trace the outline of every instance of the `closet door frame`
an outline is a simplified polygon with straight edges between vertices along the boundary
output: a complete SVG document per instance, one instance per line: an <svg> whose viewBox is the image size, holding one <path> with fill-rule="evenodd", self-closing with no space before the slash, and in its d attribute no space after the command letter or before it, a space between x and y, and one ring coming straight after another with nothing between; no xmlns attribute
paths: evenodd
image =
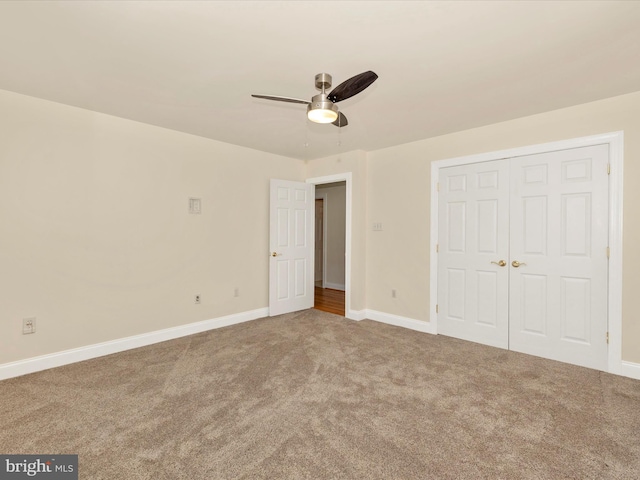
<svg viewBox="0 0 640 480"><path fill-rule="evenodd" d="M616 374L625 375L622 358L622 248L623 204L623 156L624 132L614 132L498 151L434 161L431 165L430 272L430 330L437 333L438 266L438 182L441 168L463 165L574 148L606 144L609 148L610 173L609 178L609 244L610 252L608 276L608 326L609 338L607 371Z"/></svg>

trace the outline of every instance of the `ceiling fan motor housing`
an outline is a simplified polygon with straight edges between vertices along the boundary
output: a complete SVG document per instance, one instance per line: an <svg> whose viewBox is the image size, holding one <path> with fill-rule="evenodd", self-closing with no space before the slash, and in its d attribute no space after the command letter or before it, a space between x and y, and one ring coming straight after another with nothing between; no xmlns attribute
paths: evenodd
<svg viewBox="0 0 640 480"><path fill-rule="evenodd" d="M323 91L330 88L332 84L332 78L330 74L324 73L320 73L315 76L315 87L319 90Z"/></svg>

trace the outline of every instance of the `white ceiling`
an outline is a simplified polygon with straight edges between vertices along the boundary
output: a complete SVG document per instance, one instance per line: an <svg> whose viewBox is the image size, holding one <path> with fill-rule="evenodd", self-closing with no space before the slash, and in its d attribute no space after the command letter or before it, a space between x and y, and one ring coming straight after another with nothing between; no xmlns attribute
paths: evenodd
<svg viewBox="0 0 640 480"><path fill-rule="evenodd" d="M87 1L55 2L4 1L0 3L0 88L290 157L311 159L357 149L368 151L640 90L640 2L634 1L428 1L203 1ZM380 78L364 92L338 104L351 123L346 128L308 123L303 105L253 99L251 92L308 99L315 94L314 75L323 71L332 74L335 86L350 77L367 70L374 70Z"/></svg>

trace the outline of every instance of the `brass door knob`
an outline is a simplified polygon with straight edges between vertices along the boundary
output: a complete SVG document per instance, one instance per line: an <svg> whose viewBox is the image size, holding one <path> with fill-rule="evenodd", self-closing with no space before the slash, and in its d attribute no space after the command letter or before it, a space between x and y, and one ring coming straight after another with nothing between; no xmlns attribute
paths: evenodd
<svg viewBox="0 0 640 480"><path fill-rule="evenodd" d="M276 252L272 252L271 255L273 257L280 256L281 254Z"/></svg>
<svg viewBox="0 0 640 480"><path fill-rule="evenodd" d="M498 262L494 261L489 262L492 264L495 264L501 267L507 266L506 265L506 261L504 260L499 260Z"/></svg>
<svg viewBox="0 0 640 480"><path fill-rule="evenodd" d="M526 263L524 262L520 262L516 260L515 260L510 264L515 268L517 268L522 265L526 265Z"/></svg>

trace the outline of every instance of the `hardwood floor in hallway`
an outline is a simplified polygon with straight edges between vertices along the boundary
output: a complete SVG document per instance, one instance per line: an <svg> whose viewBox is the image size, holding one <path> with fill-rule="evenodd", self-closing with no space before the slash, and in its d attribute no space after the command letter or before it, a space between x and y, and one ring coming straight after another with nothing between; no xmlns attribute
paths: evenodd
<svg viewBox="0 0 640 480"><path fill-rule="evenodd" d="M314 308L323 311L343 316L345 315L345 291L330 289L316 286L315 289Z"/></svg>

